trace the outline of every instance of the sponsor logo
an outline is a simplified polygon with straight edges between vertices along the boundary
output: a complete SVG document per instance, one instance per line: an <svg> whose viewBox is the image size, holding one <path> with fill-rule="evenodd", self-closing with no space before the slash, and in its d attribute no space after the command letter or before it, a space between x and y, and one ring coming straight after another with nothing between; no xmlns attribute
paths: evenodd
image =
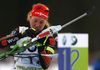
<svg viewBox="0 0 100 70"><path fill-rule="evenodd" d="M36 51L36 47L38 46L34 46L34 45L28 48L29 53L30 52L32 52Z"/></svg>
<svg viewBox="0 0 100 70"><path fill-rule="evenodd" d="M63 45L67 44L66 43L66 36L63 36L62 41Z"/></svg>
<svg viewBox="0 0 100 70"><path fill-rule="evenodd" d="M77 42L78 41L76 37L74 36L71 37L72 45L75 45Z"/></svg>
<svg viewBox="0 0 100 70"><path fill-rule="evenodd" d="M27 67L27 68L23 66L18 66L17 64L17 69L29 70L45 70L41 68L31 67Z"/></svg>
<svg viewBox="0 0 100 70"><path fill-rule="evenodd" d="M35 12L35 14L40 14L38 15L43 16L48 17L46 15L41 12Z"/></svg>
<svg viewBox="0 0 100 70"><path fill-rule="evenodd" d="M2 43L3 46L6 46L7 44L7 40L3 40Z"/></svg>
<svg viewBox="0 0 100 70"><path fill-rule="evenodd" d="M20 39L17 37L15 37L15 38L7 40L8 43L11 43L16 41Z"/></svg>

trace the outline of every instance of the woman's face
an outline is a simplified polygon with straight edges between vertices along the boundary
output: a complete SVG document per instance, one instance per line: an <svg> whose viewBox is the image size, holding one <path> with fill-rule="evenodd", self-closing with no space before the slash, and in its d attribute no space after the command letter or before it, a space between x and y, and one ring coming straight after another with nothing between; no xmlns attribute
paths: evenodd
<svg viewBox="0 0 100 70"><path fill-rule="evenodd" d="M37 32L41 31L44 27L46 23L46 20L40 17L31 16L33 17L30 18L30 27L36 29Z"/></svg>

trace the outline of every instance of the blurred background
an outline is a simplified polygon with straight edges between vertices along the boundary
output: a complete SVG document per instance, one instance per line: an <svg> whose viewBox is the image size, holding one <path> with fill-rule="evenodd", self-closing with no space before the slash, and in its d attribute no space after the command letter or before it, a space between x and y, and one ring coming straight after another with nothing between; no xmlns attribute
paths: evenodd
<svg viewBox="0 0 100 70"><path fill-rule="evenodd" d="M0 25L1 23L0 28L0 37L6 36L6 35L10 34L10 32L14 29L19 27L20 26L28 26L29 28L29 24L26 20L28 11L29 12L32 8L32 5L37 3L41 3L44 4L49 7L50 11L49 18L49 23L52 25L62 25L66 23L79 16L87 11L93 6L95 6L95 10L92 15L91 15L87 17L85 17L70 25L60 31L60 33L88 33L89 35L89 65L91 65L94 61L99 59L100 54L99 50L100 52L100 31L99 33L100 27L100 0L61 0L63 1L59 0L1 0L0 3ZM1 64L4 64L10 62L14 62L9 60L9 59L13 59L14 58L10 57L5 60L0 62L0 67L1 69ZM6 49L4 50L0 49L0 54L4 52L9 51L9 47L3 49ZM56 59L55 59L56 61L58 60ZM54 61L53 63L55 63Z"/></svg>

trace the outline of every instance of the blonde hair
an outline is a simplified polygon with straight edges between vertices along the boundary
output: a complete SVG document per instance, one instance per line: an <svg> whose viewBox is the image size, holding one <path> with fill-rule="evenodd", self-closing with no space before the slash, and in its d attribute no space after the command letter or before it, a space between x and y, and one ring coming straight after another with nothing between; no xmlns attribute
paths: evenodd
<svg viewBox="0 0 100 70"><path fill-rule="evenodd" d="M27 17L27 21L30 22L30 18L32 18L30 16L31 12L32 11L28 12ZM47 28L50 27L50 24L47 19L46 24ZM41 5L46 6L44 4L36 3L38 4L34 4L32 7L32 8L37 5Z"/></svg>

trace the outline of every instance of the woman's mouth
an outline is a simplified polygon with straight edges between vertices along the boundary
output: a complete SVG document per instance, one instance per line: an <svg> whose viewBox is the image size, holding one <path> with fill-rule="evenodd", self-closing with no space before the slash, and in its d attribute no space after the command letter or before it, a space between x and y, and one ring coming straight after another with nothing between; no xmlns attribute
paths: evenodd
<svg viewBox="0 0 100 70"><path fill-rule="evenodd" d="M35 28L37 32L38 30L39 32L39 29Z"/></svg>

